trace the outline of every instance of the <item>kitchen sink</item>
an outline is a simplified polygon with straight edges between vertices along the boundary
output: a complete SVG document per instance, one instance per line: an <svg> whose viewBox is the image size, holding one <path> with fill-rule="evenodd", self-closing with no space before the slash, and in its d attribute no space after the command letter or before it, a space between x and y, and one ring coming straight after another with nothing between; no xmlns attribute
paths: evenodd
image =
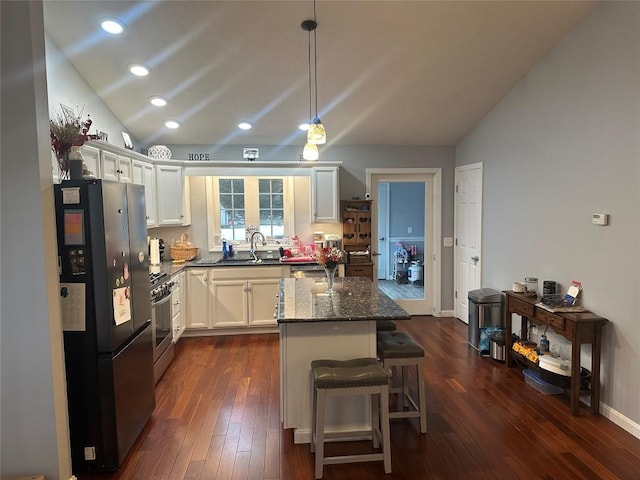
<svg viewBox="0 0 640 480"><path fill-rule="evenodd" d="M253 265L257 266L262 265L273 265L280 264L279 259L275 258L259 258L257 262L252 259L248 254L243 253L230 258L224 259L221 257L207 258L203 258L195 262L195 264L208 266L217 265L233 265L237 266L241 265L246 266Z"/></svg>
<svg viewBox="0 0 640 480"><path fill-rule="evenodd" d="M253 265L257 266L262 265L271 265L280 264L279 259L273 259L275 258L268 259L264 259L258 258L258 261L248 258L235 258L221 259L214 265Z"/></svg>

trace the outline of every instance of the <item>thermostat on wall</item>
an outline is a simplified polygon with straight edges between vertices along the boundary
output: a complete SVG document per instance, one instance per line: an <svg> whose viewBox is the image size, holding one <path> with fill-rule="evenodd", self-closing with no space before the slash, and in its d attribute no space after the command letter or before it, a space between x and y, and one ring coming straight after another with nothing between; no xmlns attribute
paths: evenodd
<svg viewBox="0 0 640 480"><path fill-rule="evenodd" d="M592 223L595 225L602 225L600 226L608 225L608 214L604 213L593 213L592 218Z"/></svg>

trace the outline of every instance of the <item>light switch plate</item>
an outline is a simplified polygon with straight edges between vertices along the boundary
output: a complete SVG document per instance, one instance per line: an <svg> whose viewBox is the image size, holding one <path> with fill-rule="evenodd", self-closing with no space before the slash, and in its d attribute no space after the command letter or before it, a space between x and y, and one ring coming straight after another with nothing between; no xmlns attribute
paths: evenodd
<svg viewBox="0 0 640 480"><path fill-rule="evenodd" d="M451 237L443 237L443 246L445 247L449 247L453 246L453 238Z"/></svg>

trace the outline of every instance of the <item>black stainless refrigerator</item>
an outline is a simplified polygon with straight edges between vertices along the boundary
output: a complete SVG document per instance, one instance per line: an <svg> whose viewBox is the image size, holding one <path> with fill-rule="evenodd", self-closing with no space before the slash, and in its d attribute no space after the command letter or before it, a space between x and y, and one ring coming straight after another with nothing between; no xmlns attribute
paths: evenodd
<svg viewBox="0 0 640 480"><path fill-rule="evenodd" d="M149 268L144 190L143 186L99 180L66 181L55 187L55 198L61 298L72 461L74 471L113 471L118 468L149 419L155 407Z"/></svg>

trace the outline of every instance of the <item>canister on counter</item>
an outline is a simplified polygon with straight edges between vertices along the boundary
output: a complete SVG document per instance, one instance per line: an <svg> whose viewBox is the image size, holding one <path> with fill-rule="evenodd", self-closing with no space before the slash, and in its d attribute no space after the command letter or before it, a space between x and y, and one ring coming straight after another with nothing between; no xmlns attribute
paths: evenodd
<svg viewBox="0 0 640 480"><path fill-rule="evenodd" d="M554 281L543 281L543 295L552 295L556 294L557 283Z"/></svg>
<svg viewBox="0 0 640 480"><path fill-rule="evenodd" d="M525 285L525 289L527 294L533 296L533 295L537 295L538 291L538 278L536 277L525 277L524 281Z"/></svg>

